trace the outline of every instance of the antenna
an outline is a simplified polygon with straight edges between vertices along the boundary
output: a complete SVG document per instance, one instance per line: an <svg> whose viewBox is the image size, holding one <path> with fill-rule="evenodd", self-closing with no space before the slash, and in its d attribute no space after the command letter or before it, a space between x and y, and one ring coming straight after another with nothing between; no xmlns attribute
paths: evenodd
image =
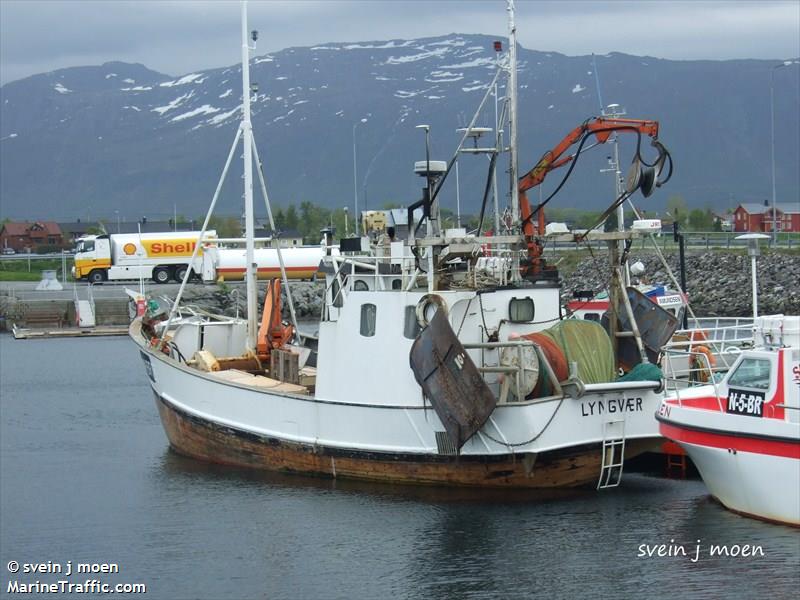
<svg viewBox="0 0 800 600"><path fill-rule="evenodd" d="M601 92L599 77L599 73L597 68L596 57L594 53L592 53L592 58L593 70L595 77L596 87L598 99L600 107L601 114L603 113L605 105L603 103Z"/></svg>

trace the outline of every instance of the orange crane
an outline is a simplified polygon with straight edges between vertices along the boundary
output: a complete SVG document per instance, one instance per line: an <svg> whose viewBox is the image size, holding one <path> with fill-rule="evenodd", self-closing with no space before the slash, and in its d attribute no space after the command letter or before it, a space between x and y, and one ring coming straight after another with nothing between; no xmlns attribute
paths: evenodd
<svg viewBox="0 0 800 600"><path fill-rule="evenodd" d="M545 153L531 170L519 179L518 186L520 210L524 235L528 248L528 264L523 267L523 275L540 272L541 266L541 246L535 237L544 233L545 224L543 207L559 190L569 176L569 171L562 182L548 198L533 210L526 194L529 190L541 184L549 172L572 162L570 169L574 168L575 160L580 153L585 142L593 135L596 140L595 145L606 143L613 133L633 132L639 136L640 142L642 133L652 138L651 144L658 149L659 156L652 165L645 162L641 159L639 142L634 162L636 167L629 176L629 193L640 187L648 197L654 186L659 186L667 181L655 181L669 156L663 145L657 140L659 127L658 121L646 120L593 117L574 129L564 137L558 145ZM579 144L577 151L567 156L563 156L574 144ZM533 218L538 213L538 224L534 227ZM638 163L644 164L646 168L642 168Z"/></svg>
<svg viewBox="0 0 800 600"><path fill-rule="evenodd" d="M272 350L280 348L292 339L295 330L291 324L283 324L281 316L281 279L270 279L267 287L262 318L257 337L257 353L259 360L263 363L269 364Z"/></svg>

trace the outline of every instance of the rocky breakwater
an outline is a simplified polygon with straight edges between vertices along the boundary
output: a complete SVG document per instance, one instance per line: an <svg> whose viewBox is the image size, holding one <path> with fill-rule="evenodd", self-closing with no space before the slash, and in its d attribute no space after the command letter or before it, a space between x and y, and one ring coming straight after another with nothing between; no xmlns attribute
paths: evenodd
<svg viewBox="0 0 800 600"><path fill-rule="evenodd" d="M703 317L746 317L752 315L751 275L750 258L743 253L723 252L687 253L686 260L687 287L692 307L696 315ZM800 314L800 254L767 252L758 259L759 314ZM196 286L186 291L184 303L196 305L208 311L233 316L246 314L244 286L229 287L221 286L208 287ZM610 270L606 254L600 254L592 258L583 259L570 273L562 273L563 283L562 300L566 302L578 290L603 291L610 282ZM321 313L324 286L322 282L292 282L291 286L296 314L299 320L317 320ZM653 284L662 284L673 288L667 271L659 258L651 253L638 254L631 252L630 263L641 261L645 266L645 273L642 279ZM675 277L679 279L679 263L676 255L667 257L667 262ZM264 286L260 285L258 305L260 313L264 300ZM284 320L289 317L284 288L282 294Z"/></svg>
<svg viewBox="0 0 800 600"><path fill-rule="evenodd" d="M702 252L686 254L686 286L693 311L700 317L744 317L752 315L751 259L744 253L720 252ZM800 314L800 254L767 252L757 259L759 314ZM565 301L573 297L573 292L579 290L592 290L596 292L607 288L610 278L610 271L607 256L603 254L580 262L570 274L563 274L564 286L562 297ZM643 280L653 284L664 284L673 289L669 275L660 259L652 254L637 255L632 250L630 258L631 265L639 260L646 266ZM667 263L679 282L679 261L677 255L667 257Z"/></svg>
<svg viewBox="0 0 800 600"><path fill-rule="evenodd" d="M244 286L229 287L224 286L197 286L185 289L183 305L194 305L212 313L230 316L244 316L246 312L246 295ZM324 282L314 282L294 281L290 283L294 307L297 318L301 320L319 320L322 304L322 296L324 292ZM266 288L262 283L259 287L257 306L260 314L264 304ZM281 293L283 312L283 319L289 319L289 313L285 287L281 289Z"/></svg>

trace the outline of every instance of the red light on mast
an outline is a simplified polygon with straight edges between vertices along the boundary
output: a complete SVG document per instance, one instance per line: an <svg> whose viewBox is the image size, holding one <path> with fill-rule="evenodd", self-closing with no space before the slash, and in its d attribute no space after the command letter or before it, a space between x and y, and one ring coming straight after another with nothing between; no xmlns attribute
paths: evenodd
<svg viewBox="0 0 800 600"><path fill-rule="evenodd" d="M494 50L497 52L501 52L502 50L502 42L500 41L495 41L493 42Z"/></svg>

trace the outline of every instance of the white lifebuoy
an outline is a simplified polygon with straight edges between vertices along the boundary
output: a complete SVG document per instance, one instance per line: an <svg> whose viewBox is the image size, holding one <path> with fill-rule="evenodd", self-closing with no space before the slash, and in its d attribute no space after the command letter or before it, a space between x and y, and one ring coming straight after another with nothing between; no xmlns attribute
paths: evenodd
<svg viewBox="0 0 800 600"><path fill-rule="evenodd" d="M434 314L439 310L443 310L446 317L448 313L448 309L444 298L437 294L426 294L421 298L416 307L416 314L417 320L421 328L427 327Z"/></svg>

